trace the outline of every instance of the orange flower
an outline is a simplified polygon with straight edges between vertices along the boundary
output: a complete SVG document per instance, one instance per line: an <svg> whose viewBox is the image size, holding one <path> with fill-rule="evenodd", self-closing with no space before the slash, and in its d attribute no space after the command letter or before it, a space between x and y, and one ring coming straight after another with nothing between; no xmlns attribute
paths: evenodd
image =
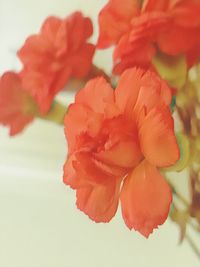
<svg viewBox="0 0 200 267"><path fill-rule="evenodd" d="M155 228L166 220L172 198L170 188L160 173L158 168L173 165L179 158L179 151L174 133L173 120L169 108L171 100L171 93L166 83L158 78L154 73L149 71L145 73L142 69L128 69L123 73L115 90L102 78L97 78L89 81L83 89L76 95L75 103L70 106L65 118L65 132L68 143L68 157L64 167L64 182L76 190L77 202L77 207L85 213L93 220L97 222L108 222L115 214L118 206L119 198L121 201L123 218L127 226L136 230L147 237Z"/></svg>
<svg viewBox="0 0 200 267"><path fill-rule="evenodd" d="M10 135L12 136L22 131L26 125L30 123L34 118L33 114L33 110L35 107L31 98L28 94L22 87L21 81L19 75L13 72L7 72L2 75L0 82L0 123L6 126L10 127Z"/></svg>
<svg viewBox="0 0 200 267"><path fill-rule="evenodd" d="M142 1L138 0L127 0L123 1L117 0L110 0L106 6L102 10L99 15L100 37L99 35L98 46L100 48L105 48L111 45L116 45L113 57L114 61L114 73L119 74L125 69L137 65L145 67L149 67L154 56L159 50L169 55L174 56L185 54L187 58L188 64L190 66L200 59L200 15L200 1L196 0L146 0Z"/></svg>
<svg viewBox="0 0 200 267"><path fill-rule="evenodd" d="M30 92L37 101L40 107L42 113L46 113L50 107L52 101L57 93L64 88L67 82L71 77L82 78L88 74L91 68L93 55L94 54L95 46L87 42L87 40L92 34L93 30L91 21L88 17L83 17L81 13L77 12L64 19L62 19L55 17L48 17L42 26L39 34L30 36L26 41L23 47L19 50L18 54L21 60L24 65L24 69L21 74L23 82L24 88Z"/></svg>

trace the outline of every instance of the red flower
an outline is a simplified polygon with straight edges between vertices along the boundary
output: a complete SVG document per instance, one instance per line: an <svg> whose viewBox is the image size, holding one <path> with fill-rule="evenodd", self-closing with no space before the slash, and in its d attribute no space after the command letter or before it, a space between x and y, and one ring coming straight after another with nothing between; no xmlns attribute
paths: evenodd
<svg viewBox="0 0 200 267"><path fill-rule="evenodd" d="M26 91L22 87L21 81L19 75L13 72L7 72L2 75L0 82L0 123L6 126L10 127L10 135L12 136L22 131L26 125L30 123L33 120L34 116L32 115L35 108L33 101Z"/></svg>
<svg viewBox="0 0 200 267"><path fill-rule="evenodd" d="M137 65L147 67L149 67L152 59L158 50L173 56L185 54L189 65L195 64L193 63L200 58L200 15L200 1L196 0L146 0L142 1L138 0L127 0L123 1L117 0L110 0L106 6L102 10L99 15L100 34L98 42L98 48L105 48L111 45L116 45L113 57L114 61L114 72L117 74L121 73L124 69Z"/></svg>
<svg viewBox="0 0 200 267"><path fill-rule="evenodd" d="M70 106L65 118L65 132L68 143L69 155L64 167L64 182L76 190L77 200L77 207L84 212L93 220L97 222L108 222L115 215L118 205L119 199L121 200L123 217L127 226L131 229L133 228L147 237L155 228L166 220L172 197L169 187L157 168L173 165L179 158L179 151L174 133L174 127L169 108L171 100L171 93L165 82L161 80L152 72L145 72L140 69L129 69L123 73L115 91L102 77L92 80L76 95L75 103Z"/></svg>
<svg viewBox="0 0 200 267"><path fill-rule="evenodd" d="M92 35L93 30L91 21L88 17L83 17L81 13L77 12L64 19L62 19L55 17L48 17L42 26L39 34L30 36L18 53L19 56L24 65L24 69L21 75L23 82L24 88L30 92L39 104L42 113L47 112L50 107L52 101L57 93L64 88L67 82L71 77L82 78L88 74L91 68L93 55L95 49L94 45L87 43L87 39Z"/></svg>

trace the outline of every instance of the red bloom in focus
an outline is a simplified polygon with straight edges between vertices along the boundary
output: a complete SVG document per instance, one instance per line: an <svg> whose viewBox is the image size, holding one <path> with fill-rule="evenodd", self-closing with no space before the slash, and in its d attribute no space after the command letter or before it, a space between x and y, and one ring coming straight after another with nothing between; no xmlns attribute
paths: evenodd
<svg viewBox="0 0 200 267"><path fill-rule="evenodd" d="M71 77L82 78L88 74L91 68L93 55L94 54L95 46L87 42L87 39L92 35L93 29L91 21L88 17L83 17L81 13L77 12L64 19L62 19L55 17L48 17L42 26L39 34L30 36L18 53L19 56L24 65L24 69L21 74L24 86L32 95L37 101L40 107L42 113L46 113L50 107L52 101L57 93L64 88L67 82Z"/></svg>
<svg viewBox="0 0 200 267"><path fill-rule="evenodd" d="M99 35L98 46L100 48L105 48L114 44L116 46L113 57L114 61L114 73L119 74L125 69L137 65L145 67L149 67L154 56L158 50L159 50L169 55L174 56L185 54L189 65L190 66L196 62L200 57L200 0L194 0L126 0L122 1L118 0L110 0L106 6L102 10L99 15L100 37Z"/></svg>
<svg viewBox="0 0 200 267"><path fill-rule="evenodd" d="M152 72L145 72L140 69L129 69L123 73L115 91L102 77L92 80L76 95L75 103L70 106L65 118L65 132L68 143L69 155L64 167L64 182L76 190L77 200L77 207L85 213L93 220L97 222L108 222L115 214L118 206L119 198L121 201L123 218L127 226L131 229L133 228L147 237L155 228L166 220L172 198L170 188L157 168L173 165L179 158L179 151L174 133L173 120L169 108L171 100L171 93L165 82L161 80Z"/></svg>
<svg viewBox="0 0 200 267"><path fill-rule="evenodd" d="M32 112L34 107L33 101L26 91L22 87L21 81L19 75L13 72L7 72L2 75L0 82L0 123L6 126L10 126L10 136L14 135L22 131L26 125L32 121L34 117Z"/></svg>

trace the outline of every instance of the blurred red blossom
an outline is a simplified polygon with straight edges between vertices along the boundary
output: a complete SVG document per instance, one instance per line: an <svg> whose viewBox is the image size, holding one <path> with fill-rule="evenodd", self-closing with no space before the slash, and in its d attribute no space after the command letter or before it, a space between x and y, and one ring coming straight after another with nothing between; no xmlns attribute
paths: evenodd
<svg viewBox="0 0 200 267"><path fill-rule="evenodd" d="M151 66L151 62L156 53L160 51L171 56L185 55L189 66L192 66L196 61L200 59L200 0L194 0L126 0L122 1L118 0L109 0L108 4L102 9L99 15L100 37L99 35L98 48L105 48L114 45L116 46L113 54L114 66L113 72L118 75L127 68L135 66L141 66L147 68Z"/></svg>
<svg viewBox="0 0 200 267"><path fill-rule="evenodd" d="M0 124L10 127L10 134L11 136L15 135L23 130L25 126L33 120L34 116L34 110L37 109L32 99L28 93L23 89L22 85L21 80L18 74L13 72L5 72L0 79Z"/></svg>
<svg viewBox="0 0 200 267"><path fill-rule="evenodd" d="M121 201L123 218L127 226L138 231L147 238L151 232L166 220L172 198L170 188L157 168L173 165L179 158L179 150L174 133L174 124L169 108L171 100L171 91L165 82L152 72L134 68L127 70L123 73L115 90L101 77L89 81L83 89L76 95L75 103L71 104L65 118L65 132L68 143L68 157L64 167L64 182L76 190L77 202L77 207L85 213L93 220L97 222L109 222L115 214L118 206L119 198Z"/></svg>
<svg viewBox="0 0 200 267"><path fill-rule="evenodd" d="M87 41L92 34L93 30L92 22L88 17L84 17L80 12L76 12L63 19L51 16L47 18L43 24L39 33L40 34L33 35L28 38L22 48L18 51L18 55L24 66L21 76L24 88L29 91L39 104L41 113L46 113L49 109L54 98L57 93L62 90L70 78L83 78L88 74L91 68L93 55L95 50L95 46Z"/></svg>

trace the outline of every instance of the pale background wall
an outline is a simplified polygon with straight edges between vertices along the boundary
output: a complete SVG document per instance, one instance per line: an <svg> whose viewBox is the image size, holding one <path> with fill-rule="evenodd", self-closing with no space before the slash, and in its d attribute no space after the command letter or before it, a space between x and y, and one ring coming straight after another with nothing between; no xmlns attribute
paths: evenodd
<svg viewBox="0 0 200 267"><path fill-rule="evenodd" d="M39 121L35 121L22 135L12 139L8 138L7 129L0 128L0 267L130 267L134 266L141 267L167 267L171 266L182 267L196 267L200 264L187 243L178 247L178 229L174 224L168 221L147 240L135 232L130 232L125 226L121 218L120 211L110 224L95 224L75 208L74 192L63 185L62 180L62 166L67 152L62 128L52 124ZM64 16L74 10L80 9L95 20L99 9L105 4L106 0L95 0L91 1L77 0L70 1L66 0L0 0L0 74L7 69L16 69L20 66L15 57L15 52L22 44L26 36L32 33L37 32L42 22L48 15L53 14ZM107 52L96 56L96 62L100 65L109 69L111 55ZM181 183L183 178L178 176L176 182ZM67 101L73 98L70 94Z"/></svg>

